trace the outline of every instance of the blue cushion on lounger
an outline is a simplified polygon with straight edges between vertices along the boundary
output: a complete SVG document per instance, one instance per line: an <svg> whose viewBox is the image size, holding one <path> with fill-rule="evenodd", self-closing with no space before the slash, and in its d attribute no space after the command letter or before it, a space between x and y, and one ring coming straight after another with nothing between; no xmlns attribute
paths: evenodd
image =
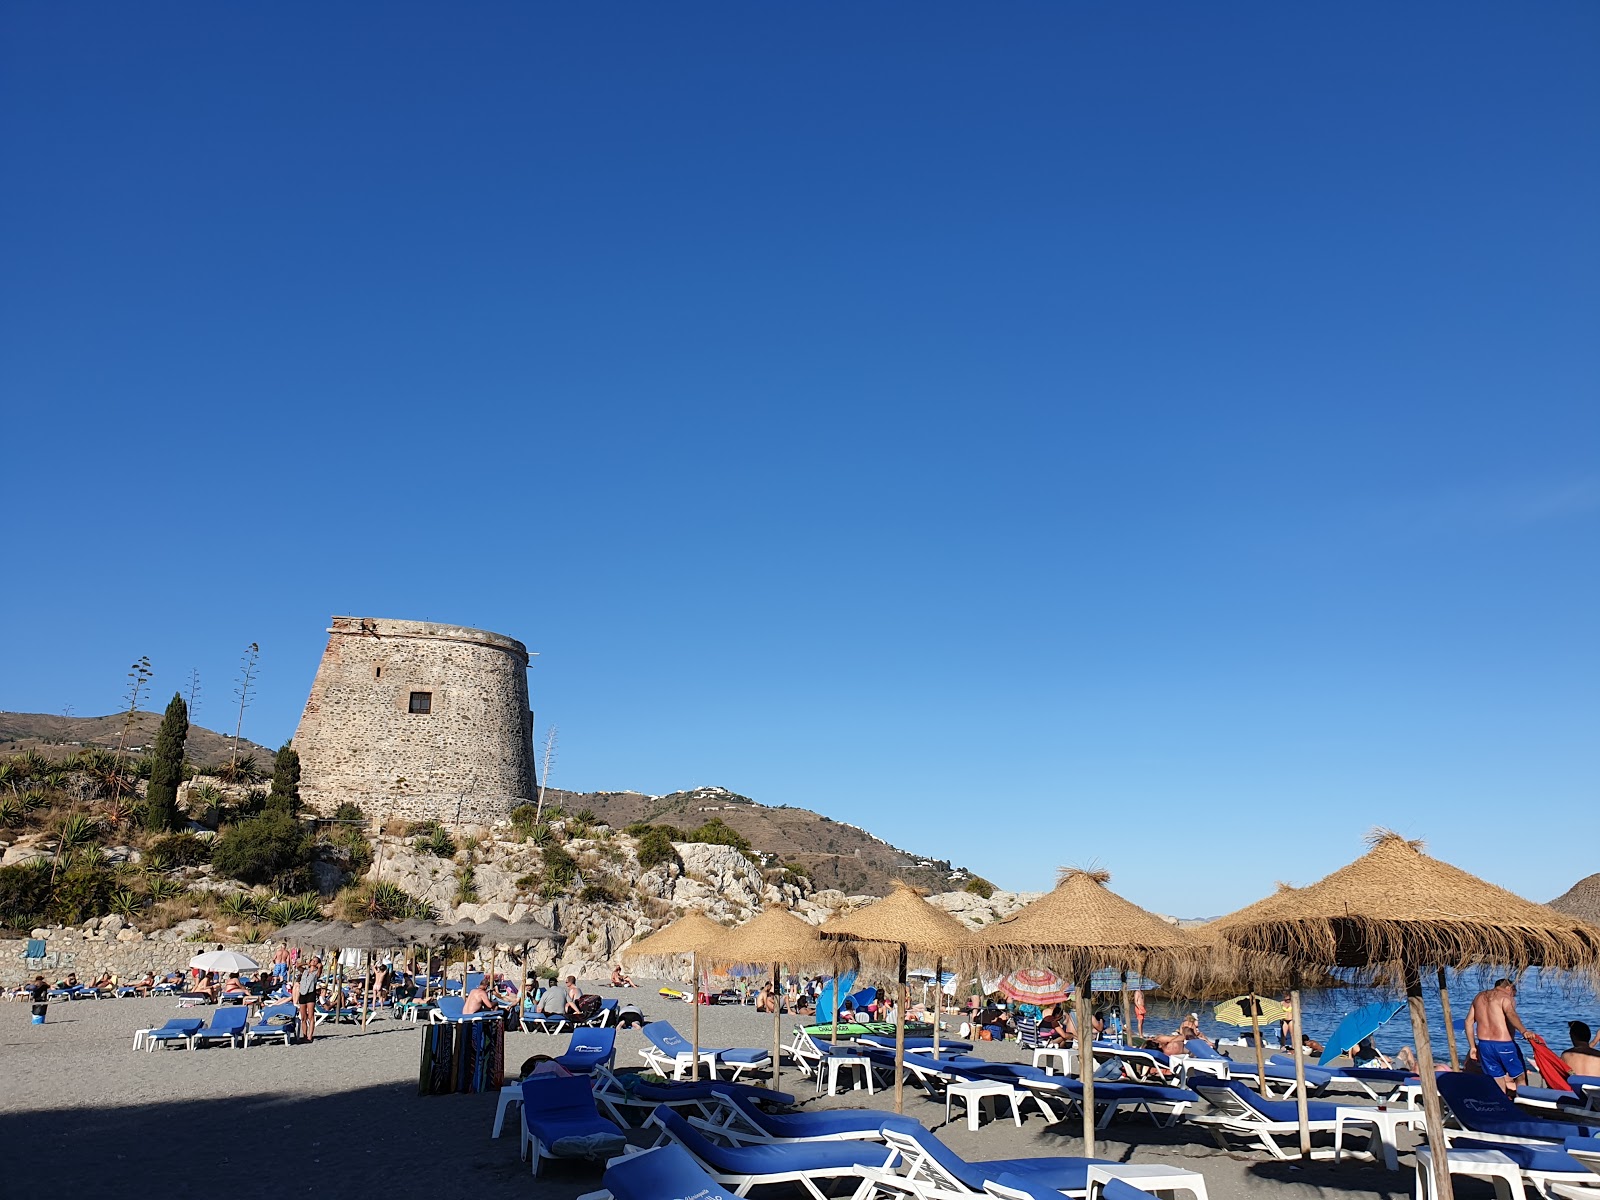
<svg viewBox="0 0 1600 1200"><path fill-rule="evenodd" d="M1055 1191L1083 1191L1087 1186L1087 1170L1090 1165L1111 1165L1109 1160L1061 1156L1012 1159L998 1159L969 1162L958 1155L933 1134L924 1130L911 1134L925 1152L948 1173L958 1179L975 1192L982 1193L984 1181L1009 1173L1024 1176L1035 1186L1042 1186Z"/></svg>
<svg viewBox="0 0 1600 1200"><path fill-rule="evenodd" d="M884 1147L876 1143L856 1141L827 1141L732 1147L718 1145L703 1136L674 1111L663 1106L655 1111L654 1118L677 1141L718 1173L729 1175L769 1175L864 1166L882 1167L887 1157Z"/></svg>
<svg viewBox="0 0 1600 1200"><path fill-rule="evenodd" d="M1542 1172L1570 1172L1580 1175L1591 1175L1588 1168L1566 1153L1565 1148L1462 1138L1455 1138L1451 1144L1451 1149L1496 1150L1512 1159L1522 1170Z"/></svg>
<svg viewBox="0 0 1600 1200"><path fill-rule="evenodd" d="M712 1179L681 1145L665 1145L641 1154L615 1158L608 1164L603 1180L604 1187L617 1200L734 1200L733 1195Z"/></svg>

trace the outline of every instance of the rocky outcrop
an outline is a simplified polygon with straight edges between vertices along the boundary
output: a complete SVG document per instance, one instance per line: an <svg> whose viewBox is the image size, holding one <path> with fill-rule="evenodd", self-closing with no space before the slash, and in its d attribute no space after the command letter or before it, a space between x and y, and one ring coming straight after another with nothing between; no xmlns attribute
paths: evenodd
<svg viewBox="0 0 1600 1200"><path fill-rule="evenodd" d="M973 892L955 891L928 896L929 902L949 912L969 928L977 929L1007 917L1043 895L1039 892L1010 892L996 889L986 898Z"/></svg>

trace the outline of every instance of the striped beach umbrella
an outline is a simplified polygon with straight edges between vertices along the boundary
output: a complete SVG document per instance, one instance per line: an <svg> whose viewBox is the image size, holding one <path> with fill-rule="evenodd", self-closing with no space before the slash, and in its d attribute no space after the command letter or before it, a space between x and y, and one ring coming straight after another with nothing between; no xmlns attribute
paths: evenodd
<svg viewBox="0 0 1600 1200"><path fill-rule="evenodd" d="M1214 1019L1221 1024L1241 1028L1252 1027L1253 1020L1249 1003L1253 1000L1257 1008L1253 1022L1262 1025L1274 1024L1286 1017L1290 1009L1280 1001L1263 996L1242 995L1220 1003L1214 1008Z"/></svg>
<svg viewBox="0 0 1600 1200"><path fill-rule="evenodd" d="M1039 1006L1067 1003L1072 989L1055 973L1043 968L1023 968L1005 976L999 981L996 990L1012 1001Z"/></svg>

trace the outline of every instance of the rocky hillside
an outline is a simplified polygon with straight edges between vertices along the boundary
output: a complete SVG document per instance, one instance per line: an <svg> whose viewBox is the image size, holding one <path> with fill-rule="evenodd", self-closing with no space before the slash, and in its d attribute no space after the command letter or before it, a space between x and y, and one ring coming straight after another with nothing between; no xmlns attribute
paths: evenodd
<svg viewBox="0 0 1600 1200"><path fill-rule="evenodd" d="M661 796L632 792L570 792L550 788L545 802L558 804L569 813L591 810L598 819L618 829L640 822L667 824L689 829L716 817L734 829L770 864L800 863L816 887L854 894L885 895L892 880L900 879L933 893L962 889L973 876L946 859L917 854L897 848L856 825L834 820L806 808L769 806L719 787L705 787Z"/></svg>
<svg viewBox="0 0 1600 1200"><path fill-rule="evenodd" d="M35 750L51 758L64 758L87 746L114 749L122 733L125 714L119 713L96 717L70 717L47 714L0 712L0 756ZM232 737L197 725L191 725L186 750L188 759L200 767L226 764L232 752ZM125 748L136 755L153 744L161 719L161 713L135 712ZM269 766L275 752L244 739L239 744L240 755L254 755L258 763Z"/></svg>

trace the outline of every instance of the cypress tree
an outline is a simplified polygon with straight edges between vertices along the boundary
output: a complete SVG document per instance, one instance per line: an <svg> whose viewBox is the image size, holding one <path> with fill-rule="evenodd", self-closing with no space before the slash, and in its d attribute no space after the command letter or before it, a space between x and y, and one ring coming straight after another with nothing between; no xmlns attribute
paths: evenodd
<svg viewBox="0 0 1600 1200"><path fill-rule="evenodd" d="M183 778L183 756L189 726L187 705L180 694L175 693L165 712L156 740L145 808L145 823L147 830L162 831L177 828L180 822L176 799L177 789Z"/></svg>
<svg viewBox="0 0 1600 1200"><path fill-rule="evenodd" d="M301 805L299 786L301 771L299 758L291 743L286 742L277 753L266 807L285 811L292 815L298 815Z"/></svg>

